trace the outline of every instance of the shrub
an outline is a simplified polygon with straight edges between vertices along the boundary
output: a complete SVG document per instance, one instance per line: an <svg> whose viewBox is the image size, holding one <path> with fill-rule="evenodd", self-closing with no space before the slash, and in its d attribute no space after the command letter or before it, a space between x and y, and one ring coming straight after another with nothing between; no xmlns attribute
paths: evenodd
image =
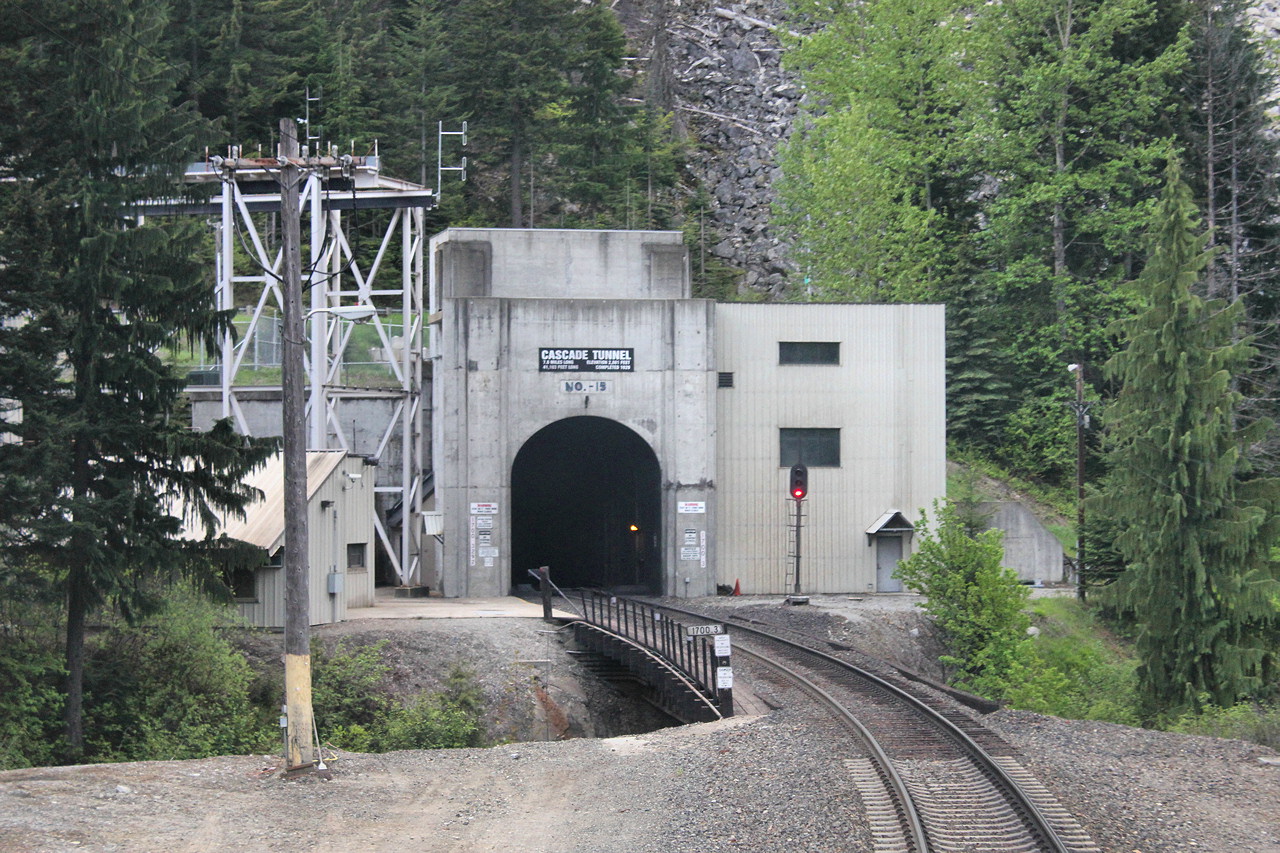
<svg viewBox="0 0 1280 853"><path fill-rule="evenodd" d="M360 752L379 752L404 749L456 748L481 745L483 700L472 673L463 667L453 668L441 693L418 695L401 704L388 693L391 670L385 640L359 647L345 638L328 654L317 643L313 647L313 708L318 724L329 742L344 749Z"/></svg>
<svg viewBox="0 0 1280 853"><path fill-rule="evenodd" d="M949 651L939 659L952 670L952 683L983 695L1004 698L1012 682L1033 666L1026 632L1030 618L1021 610L1029 594L1010 569L1002 567L1001 531L992 530L970 535L952 505L934 503L937 526L931 530L927 513L921 513L919 546L914 554L899 565L896 575L927 598L920 606L934 617Z"/></svg>
<svg viewBox="0 0 1280 853"><path fill-rule="evenodd" d="M229 609L208 602L193 590L178 588L169 594L161 610L134 626L112 628L92 640L86 670L86 756L93 760L168 760L262 751L274 744L272 732L247 697L252 675L249 665L219 632L230 623Z"/></svg>
<svg viewBox="0 0 1280 853"><path fill-rule="evenodd" d="M1208 705L1208 696L1203 696L1202 703L1205 707L1200 713L1188 712L1173 720L1167 729L1177 732L1251 741L1280 751L1280 707L1245 703L1226 708Z"/></svg>
<svg viewBox="0 0 1280 853"><path fill-rule="evenodd" d="M443 694L432 697L421 697L407 705L399 707L387 717L381 744L382 750L458 748L480 745L482 731L478 717L446 699Z"/></svg>
<svg viewBox="0 0 1280 853"><path fill-rule="evenodd" d="M330 653L316 639L312 643L312 675L313 709L316 719L337 730L348 730L357 726L370 731L380 727L393 703L388 694L387 681L392 667L385 653L387 640L362 646L344 637Z"/></svg>
<svg viewBox="0 0 1280 853"><path fill-rule="evenodd" d="M1136 661L1116 642L1110 643L1103 641L1107 634L1095 618L1092 610L1083 607L1076 599L1063 597L1037 600L1035 607L1040 634L1031 645L1042 672L1053 671L1060 679L1056 685L1034 684L1025 686L1039 695L1038 704L1025 699L1025 691L1015 691L1010 698L1015 707L1076 719L1092 719L1135 725L1139 722L1136 707Z"/></svg>
<svg viewBox="0 0 1280 853"><path fill-rule="evenodd" d="M0 647L0 771L55 763L60 747L63 696L60 687L65 674L57 643L42 642L38 639L4 634Z"/></svg>

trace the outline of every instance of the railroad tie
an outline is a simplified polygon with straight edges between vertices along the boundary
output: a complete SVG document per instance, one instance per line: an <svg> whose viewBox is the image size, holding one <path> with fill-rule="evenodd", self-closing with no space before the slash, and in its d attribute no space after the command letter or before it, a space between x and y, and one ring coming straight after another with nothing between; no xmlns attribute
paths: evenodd
<svg viewBox="0 0 1280 853"><path fill-rule="evenodd" d="M1064 843L1077 853L1102 853L1088 834L1071 813L1060 804L1055 796L1043 786L1039 779L1012 756L999 756L995 759L1001 767L1023 790L1058 834Z"/></svg>
<svg viewBox="0 0 1280 853"><path fill-rule="evenodd" d="M893 800L873 762L867 758L844 759L844 765L849 772L863 803L868 819L868 825L874 844L873 853L909 853L910 846L902 830L900 817Z"/></svg>

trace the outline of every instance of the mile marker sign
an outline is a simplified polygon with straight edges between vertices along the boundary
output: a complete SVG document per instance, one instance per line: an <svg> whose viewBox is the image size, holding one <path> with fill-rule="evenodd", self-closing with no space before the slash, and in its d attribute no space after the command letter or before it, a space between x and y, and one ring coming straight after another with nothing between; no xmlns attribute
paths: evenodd
<svg viewBox="0 0 1280 853"><path fill-rule="evenodd" d="M710 624L706 625L694 625L686 626L687 635L691 637L696 636L706 636L724 634L724 627L722 624Z"/></svg>

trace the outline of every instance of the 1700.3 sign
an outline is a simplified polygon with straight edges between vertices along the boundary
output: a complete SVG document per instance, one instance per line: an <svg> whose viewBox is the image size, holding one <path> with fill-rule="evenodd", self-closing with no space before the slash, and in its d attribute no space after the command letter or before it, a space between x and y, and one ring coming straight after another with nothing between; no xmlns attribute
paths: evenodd
<svg viewBox="0 0 1280 853"><path fill-rule="evenodd" d="M572 348L560 348L548 347L539 349L539 372L632 372L634 349Z"/></svg>

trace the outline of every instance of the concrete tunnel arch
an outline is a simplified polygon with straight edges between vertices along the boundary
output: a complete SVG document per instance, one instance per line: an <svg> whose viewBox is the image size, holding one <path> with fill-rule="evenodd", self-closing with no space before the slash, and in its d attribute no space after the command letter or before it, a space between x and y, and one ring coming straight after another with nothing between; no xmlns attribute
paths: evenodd
<svg viewBox="0 0 1280 853"><path fill-rule="evenodd" d="M658 594L662 591L661 538L661 473L657 456L646 441L625 425L603 417L577 416L554 422L534 433L518 451L512 465L512 586L532 583L529 570L549 565L553 583L562 588L600 587L617 591Z"/></svg>

